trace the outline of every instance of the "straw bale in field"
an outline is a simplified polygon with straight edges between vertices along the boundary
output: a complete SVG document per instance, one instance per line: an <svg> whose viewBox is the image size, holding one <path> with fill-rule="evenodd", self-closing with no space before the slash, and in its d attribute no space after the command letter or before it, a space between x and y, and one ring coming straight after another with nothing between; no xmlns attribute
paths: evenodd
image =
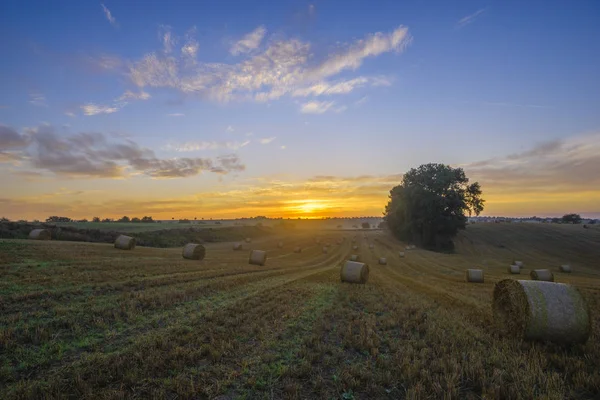
<svg viewBox="0 0 600 400"><path fill-rule="evenodd" d="M322 249L322 252L325 254L327 254L329 250L330 249L326 246L325 245Z"/></svg>
<svg viewBox="0 0 600 400"><path fill-rule="evenodd" d="M29 234L29 239L36 240L51 240L51 233L49 230L45 229L33 229Z"/></svg>
<svg viewBox="0 0 600 400"><path fill-rule="evenodd" d="M242 250L243 248L243 244L241 243L235 243L233 246L233 250L238 251L238 250Z"/></svg>
<svg viewBox="0 0 600 400"><path fill-rule="evenodd" d="M476 283L484 283L484 274L483 270L479 269L467 269L466 274L466 280L467 282Z"/></svg>
<svg viewBox="0 0 600 400"><path fill-rule="evenodd" d="M124 235L119 235L115 241L114 246L115 248L125 250L131 250L135 248L136 244L136 239L132 237Z"/></svg>
<svg viewBox="0 0 600 400"><path fill-rule="evenodd" d="M566 264L559 266L559 268L560 272L567 273L571 273L572 271L571 266Z"/></svg>
<svg viewBox="0 0 600 400"><path fill-rule="evenodd" d="M357 250L360 248L356 245L355 244L352 248L354 249L352 250Z"/></svg>
<svg viewBox="0 0 600 400"><path fill-rule="evenodd" d="M404 257L405 256L405 252L399 252L399 257Z"/></svg>
<svg viewBox="0 0 600 400"><path fill-rule="evenodd" d="M520 274L521 269L520 268L519 266L515 265L510 265L508 268L508 273L513 274Z"/></svg>
<svg viewBox="0 0 600 400"><path fill-rule="evenodd" d="M283 248L284 244L284 243L280 241L277 246L279 247L277 248Z"/></svg>
<svg viewBox="0 0 600 400"><path fill-rule="evenodd" d="M367 282L369 273L369 266L365 263L350 261L346 261L341 270L340 276L342 282L357 283L363 284Z"/></svg>
<svg viewBox="0 0 600 400"><path fill-rule="evenodd" d="M266 251L258 250L252 250L250 254L249 260L249 264L262 266L266 264L267 256Z"/></svg>
<svg viewBox="0 0 600 400"><path fill-rule="evenodd" d="M379 260L379 264L382 265L387 265L387 259L385 257L381 257Z"/></svg>
<svg viewBox="0 0 600 400"><path fill-rule="evenodd" d="M295 253L300 253L302 252L302 248L300 247L296 247L294 250Z"/></svg>
<svg viewBox="0 0 600 400"><path fill-rule="evenodd" d="M545 281L554 282L554 276L552 272L550 270L546 269L539 269L531 271L530 276L533 280L540 281Z"/></svg>
<svg viewBox="0 0 600 400"><path fill-rule="evenodd" d="M369 247L370 249L374 249L374 244L370 244Z"/></svg>
<svg viewBox="0 0 600 400"><path fill-rule="evenodd" d="M183 258L188 259L196 260L200 260L204 259L206 253L206 249L202 244L189 243L184 246L182 253Z"/></svg>
<svg viewBox="0 0 600 400"><path fill-rule="evenodd" d="M517 267L522 268L524 267L524 263L521 261L515 261L514 260L513 265L519 266Z"/></svg>
<svg viewBox="0 0 600 400"><path fill-rule="evenodd" d="M251 241L251 237L250 239L249 237L245 239L245 241L246 243L250 243Z"/></svg>
<svg viewBox="0 0 600 400"><path fill-rule="evenodd" d="M355 254L354 254L350 256L350 261L357 261L359 260L359 256Z"/></svg>
<svg viewBox="0 0 600 400"><path fill-rule="evenodd" d="M574 287L566 284L538 281L516 280L507 279L499 282L495 285L493 296L493 307L494 317L501 328L505 330L507 334L530 340L544 340L567 344L585 343L590 335L590 319L588 306L578 290Z"/></svg>

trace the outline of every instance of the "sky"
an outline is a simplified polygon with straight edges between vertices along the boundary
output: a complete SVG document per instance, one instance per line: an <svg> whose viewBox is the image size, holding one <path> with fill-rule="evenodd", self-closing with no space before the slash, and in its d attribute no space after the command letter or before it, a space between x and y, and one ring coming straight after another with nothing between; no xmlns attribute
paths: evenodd
<svg viewBox="0 0 600 400"><path fill-rule="evenodd" d="M224 1L37 1L19 0L0 3L0 199L0 216L16 219L43 219L52 214L80 218L152 215L156 219L185 218L231 218L264 215L272 217L347 217L382 214L391 188L401 182L404 171L433 161L463 168L470 180L480 182L487 205L482 215L513 216L556 216L571 212L600 218L600 1L444 1Z"/></svg>

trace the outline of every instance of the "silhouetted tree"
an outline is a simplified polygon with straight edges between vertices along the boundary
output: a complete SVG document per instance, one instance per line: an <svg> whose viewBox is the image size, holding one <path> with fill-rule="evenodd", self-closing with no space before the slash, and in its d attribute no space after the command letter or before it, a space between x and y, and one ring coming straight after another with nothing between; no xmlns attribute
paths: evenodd
<svg viewBox="0 0 600 400"><path fill-rule="evenodd" d="M139 223L141 222L140 218L136 217L135 217L131 219L131 222L134 223Z"/></svg>
<svg viewBox="0 0 600 400"><path fill-rule="evenodd" d="M124 216L117 221L119 222L130 222L130 218L128 216Z"/></svg>
<svg viewBox="0 0 600 400"><path fill-rule="evenodd" d="M92 222L100 222L100 218L98 217L93 217Z"/></svg>
<svg viewBox="0 0 600 400"><path fill-rule="evenodd" d="M51 216L46 219L47 224L48 223L65 222L72 222L72 219L68 217L55 216Z"/></svg>
<svg viewBox="0 0 600 400"><path fill-rule="evenodd" d="M447 165L431 163L410 170L404 175L402 183L391 190L389 203L387 204L384 219L395 236L405 241L417 242L426 247L434 247L438 249L450 249L454 246L451 238L457 234L458 230L466 227L467 217L465 213L479 215L484 207L484 201L481 197L482 192L480 186L477 182L470 184L462 168L453 168Z"/></svg>
<svg viewBox="0 0 600 400"><path fill-rule="evenodd" d="M363 222L361 225L362 228L364 229L368 229L370 228L370 224L367 222Z"/></svg>
<svg viewBox="0 0 600 400"><path fill-rule="evenodd" d="M578 214L573 213L571 214L567 214L562 217L563 222L566 223L578 224L581 223L582 219L580 215Z"/></svg>

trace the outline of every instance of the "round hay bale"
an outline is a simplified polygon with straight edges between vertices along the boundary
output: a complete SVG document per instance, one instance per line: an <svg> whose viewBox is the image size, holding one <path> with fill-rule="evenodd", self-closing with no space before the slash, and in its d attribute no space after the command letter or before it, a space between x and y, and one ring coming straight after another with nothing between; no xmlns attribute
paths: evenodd
<svg viewBox="0 0 600 400"><path fill-rule="evenodd" d="M560 272L567 273L571 273L572 271L571 267L572 266L564 264L566 265L561 265L559 268Z"/></svg>
<svg viewBox="0 0 600 400"><path fill-rule="evenodd" d="M283 242L278 242L277 246L279 247L277 248L283 248L284 244Z"/></svg>
<svg viewBox="0 0 600 400"><path fill-rule="evenodd" d="M326 246L324 246L322 250L323 253L326 254L328 253L329 248Z"/></svg>
<svg viewBox="0 0 600 400"><path fill-rule="evenodd" d="M405 250L409 250L412 248L410 246L406 246L405 249Z"/></svg>
<svg viewBox="0 0 600 400"><path fill-rule="evenodd" d="M483 270L479 269L467 269L466 274L466 280L467 282L476 283L484 283L484 274Z"/></svg>
<svg viewBox="0 0 600 400"><path fill-rule="evenodd" d="M357 261L359 260L359 256L354 254L350 256L350 261Z"/></svg>
<svg viewBox="0 0 600 400"><path fill-rule="evenodd" d="M294 250L295 253L300 253L302 252L302 248L300 247L296 247Z"/></svg>
<svg viewBox="0 0 600 400"><path fill-rule="evenodd" d="M252 239L251 241L251 238L246 238L245 241L247 243L251 243Z"/></svg>
<svg viewBox="0 0 600 400"><path fill-rule="evenodd" d="M354 249L352 250L357 250L360 248L356 245L355 244L352 248Z"/></svg>
<svg viewBox="0 0 600 400"><path fill-rule="evenodd" d="M379 260L379 264L382 265L387 265L387 259L385 257L381 257Z"/></svg>
<svg viewBox="0 0 600 400"><path fill-rule="evenodd" d="M132 237L124 235L121 235L116 238L114 245L115 248L125 250L132 250L135 248L136 244L136 239Z"/></svg>
<svg viewBox="0 0 600 400"><path fill-rule="evenodd" d="M374 244L370 244L369 247L370 249L374 249Z"/></svg>
<svg viewBox="0 0 600 400"><path fill-rule="evenodd" d="M513 265L519 266L517 267L522 268L524 267L524 263L521 261L515 261L514 260Z"/></svg>
<svg viewBox="0 0 600 400"><path fill-rule="evenodd" d="M341 270L340 276L342 282L357 283L363 284L367 282L369 273L369 266L365 263L350 261L346 261Z"/></svg>
<svg viewBox="0 0 600 400"><path fill-rule="evenodd" d="M494 317L500 326L507 334L530 340L546 340L566 344L585 343L589 336L591 327L588 307L584 299L575 287L565 284L549 282L505 279L495 285L493 296L493 309Z"/></svg>
<svg viewBox="0 0 600 400"><path fill-rule="evenodd" d="M204 259L206 253L206 249L202 244L189 243L184 246L182 253L183 258L187 259L196 260L200 260Z"/></svg>
<svg viewBox="0 0 600 400"><path fill-rule="evenodd" d="M234 244L233 245L233 250L236 251L243 250L243 244L241 243L236 243Z"/></svg>
<svg viewBox="0 0 600 400"><path fill-rule="evenodd" d="M399 257L403 258L404 256L405 258L405 252L399 252Z"/></svg>
<svg viewBox="0 0 600 400"><path fill-rule="evenodd" d="M521 269L520 268L520 267L516 265L512 265L508 267L508 273L513 274L520 274Z"/></svg>
<svg viewBox="0 0 600 400"><path fill-rule="evenodd" d="M550 270L546 269L539 269L531 271L530 275L531 279L538 281L543 281L554 282L554 276L552 272Z"/></svg>
<svg viewBox="0 0 600 400"><path fill-rule="evenodd" d="M267 258L267 256L266 251L258 250L252 250L249 257L249 264L253 265L257 265L264 266L266 262Z"/></svg>
<svg viewBox="0 0 600 400"><path fill-rule="evenodd" d="M51 233L49 230L45 229L33 229L29 234L29 239L36 240L51 240Z"/></svg>

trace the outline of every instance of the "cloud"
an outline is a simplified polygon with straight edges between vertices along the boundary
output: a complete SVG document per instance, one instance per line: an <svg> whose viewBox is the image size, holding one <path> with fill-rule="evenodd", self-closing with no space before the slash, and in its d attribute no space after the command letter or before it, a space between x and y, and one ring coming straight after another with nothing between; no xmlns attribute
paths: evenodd
<svg viewBox="0 0 600 400"><path fill-rule="evenodd" d="M69 136L58 135L52 126L44 124L33 128L27 128L23 135L8 127L0 128L0 154L4 154L4 149L17 150L21 160L27 163L30 167L38 170L51 172L57 175L76 177L120 178L138 174L156 178L173 178L194 176L206 171L222 174L243 171L245 167L236 155L219 156L215 160L208 158L178 158L164 159L158 158L152 150L140 146L131 140L111 140L101 133L80 133Z"/></svg>
<svg viewBox="0 0 600 400"><path fill-rule="evenodd" d="M143 90L138 93L136 93L132 92L128 90L126 91L117 100L117 101L130 100L146 100L152 97L149 93L143 91Z"/></svg>
<svg viewBox="0 0 600 400"><path fill-rule="evenodd" d="M185 44L181 48L181 52L182 56L188 63L195 64L199 48L199 43L195 38L196 32L196 28L194 27L187 32L185 36Z"/></svg>
<svg viewBox="0 0 600 400"><path fill-rule="evenodd" d="M539 192L576 191L588 187L600 187L600 134L590 134L542 143L529 150L508 155L504 157L489 159L464 165L463 167L468 174L481 182L484 187L488 186L497 192L509 193L530 192Z"/></svg>
<svg viewBox="0 0 600 400"><path fill-rule="evenodd" d="M263 26L259 26L253 31L245 35L242 39L237 42L231 47L230 52L233 55L238 55L243 53L247 53L259 47L266 33L266 28Z"/></svg>
<svg viewBox="0 0 600 400"><path fill-rule="evenodd" d="M74 112L70 111L66 111L64 114L70 117L74 117L76 116Z"/></svg>
<svg viewBox="0 0 600 400"><path fill-rule="evenodd" d="M147 53L140 59L129 63L127 75L132 83L141 89L148 87L171 88L188 95L192 94L208 100L222 103L234 100L251 100L262 102L274 100L289 94L297 96L315 96L348 93L357 87L390 85L391 79L384 77L359 77L340 81L330 82L326 80L346 70L354 70L360 67L366 58L374 57L387 52L402 52L411 41L407 28L401 26L387 34L377 32L344 47L319 61L311 51L311 45L297 39L279 40L272 41L264 50L256 54L244 52L258 49L266 30L257 29L250 35L257 40L246 41L246 37L240 41L246 44L234 46L236 53L245 55L245 59L235 64L194 62L190 63L185 52L178 56L171 52L172 45L165 44L165 51ZM168 29L168 41L164 38L166 33L161 34L164 43L176 42Z"/></svg>
<svg viewBox="0 0 600 400"><path fill-rule="evenodd" d="M181 117L186 115L182 113L171 113L169 114L168 115L168 116L175 117Z"/></svg>
<svg viewBox="0 0 600 400"><path fill-rule="evenodd" d="M251 141L247 140L243 142L231 141L203 141L189 142L178 144L171 143L166 146L165 149L168 150L180 152L187 152L209 150L228 149L233 150L237 150L248 145Z"/></svg>
<svg viewBox="0 0 600 400"><path fill-rule="evenodd" d="M30 138L26 135L23 135L11 128L0 124L0 163L18 163L23 158L22 149L28 146Z"/></svg>
<svg viewBox="0 0 600 400"><path fill-rule="evenodd" d="M268 144L275 140L277 138L275 137L270 137L266 138L263 138L259 139L260 144Z"/></svg>
<svg viewBox="0 0 600 400"><path fill-rule="evenodd" d="M40 93L30 93L30 98L29 103L33 105L39 106L48 107L48 104L46 103L46 99L44 95Z"/></svg>
<svg viewBox="0 0 600 400"><path fill-rule="evenodd" d="M472 22L483 13L485 12L485 9L480 9L473 13L460 19L457 23L457 27L461 28Z"/></svg>
<svg viewBox="0 0 600 400"><path fill-rule="evenodd" d="M313 101L302 104L300 111L302 113L320 114L324 113L330 109L334 106L335 102L326 102Z"/></svg>
<svg viewBox="0 0 600 400"><path fill-rule="evenodd" d="M163 50L166 54L171 53L175 45L176 45L177 39L173 36L171 27L167 25L161 25L159 28L159 38L163 45Z"/></svg>
<svg viewBox="0 0 600 400"><path fill-rule="evenodd" d="M234 132L234 129L230 124L226 129L227 132Z"/></svg>
<svg viewBox="0 0 600 400"><path fill-rule="evenodd" d="M117 26L117 24L116 20L112 15L109 9L103 4L101 4L103 11L107 19L111 25L116 26Z"/></svg>
<svg viewBox="0 0 600 400"><path fill-rule="evenodd" d="M93 103L89 103L84 105L80 106L84 114L90 116L100 114L110 114L118 111L121 108L117 106L98 105Z"/></svg>
<svg viewBox="0 0 600 400"><path fill-rule="evenodd" d="M354 104L356 107L360 106L364 104L368 101L368 96L363 96L363 97L356 101Z"/></svg>
<svg viewBox="0 0 600 400"><path fill-rule="evenodd" d="M19 133L15 130L7 126L0 124L0 150L6 150L26 147L29 143L29 139L27 135L23 135Z"/></svg>

